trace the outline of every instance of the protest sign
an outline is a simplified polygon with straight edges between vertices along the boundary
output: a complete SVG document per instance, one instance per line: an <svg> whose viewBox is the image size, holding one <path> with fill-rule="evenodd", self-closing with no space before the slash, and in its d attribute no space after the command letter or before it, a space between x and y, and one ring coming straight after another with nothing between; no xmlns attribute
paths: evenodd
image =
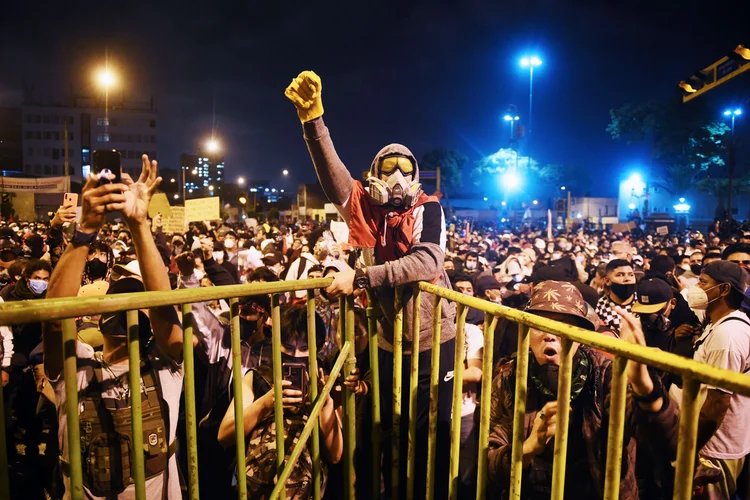
<svg viewBox="0 0 750 500"><path fill-rule="evenodd" d="M165 193L157 193L152 196L148 209L149 217L153 219L156 215L160 213L163 218L167 218L171 216L171 208L167 197Z"/></svg>
<svg viewBox="0 0 750 500"><path fill-rule="evenodd" d="M221 219L219 197L209 197L207 198L203 198L188 200L185 203L185 220L188 222L203 221L217 220Z"/></svg>

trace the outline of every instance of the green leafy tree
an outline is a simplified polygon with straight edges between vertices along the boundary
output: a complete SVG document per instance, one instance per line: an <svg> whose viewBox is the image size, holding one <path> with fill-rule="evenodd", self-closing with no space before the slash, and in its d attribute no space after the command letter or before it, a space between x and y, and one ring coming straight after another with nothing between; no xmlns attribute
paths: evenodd
<svg viewBox="0 0 750 500"><path fill-rule="evenodd" d="M428 152L424 154L420 163L420 169L429 171L433 171L440 167L441 185L441 191L445 194L455 194L463 185L462 179L464 166L468 163L468 159L464 154L457 150L440 148Z"/></svg>
<svg viewBox="0 0 750 500"><path fill-rule="evenodd" d="M704 108L686 107L673 101L661 101L636 104L625 104L615 109L610 110L610 122L606 129L613 139L625 140L628 144L649 141L652 161L652 183L677 196L687 193L708 170L723 167L725 163L722 157L726 149L729 129L726 124L711 119L708 110Z"/></svg>

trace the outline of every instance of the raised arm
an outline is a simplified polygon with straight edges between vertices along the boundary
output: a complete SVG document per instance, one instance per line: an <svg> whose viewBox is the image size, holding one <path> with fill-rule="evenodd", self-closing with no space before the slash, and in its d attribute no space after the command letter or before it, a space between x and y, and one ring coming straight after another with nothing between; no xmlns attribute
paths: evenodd
<svg viewBox="0 0 750 500"><path fill-rule="evenodd" d="M46 297L47 299L77 296L86 262L90 243L86 240L97 234L104 222L106 212L120 210L125 206L125 196L126 186L122 184L107 184L97 187L98 180L90 176L82 191L82 207L81 218L76 234L61 256L51 276ZM49 379L56 379L61 371L63 362L62 330L60 322L48 322L43 324L44 353L45 369Z"/></svg>
<svg viewBox="0 0 750 500"><path fill-rule="evenodd" d="M322 84L319 76L311 71L304 71L290 83L285 92L286 97L292 101L296 108L303 127L304 134L313 163L321 185L327 197L331 202L340 207L344 207L349 199L352 191L354 180L336 152L328 130L323 121L322 116L324 112L322 102Z"/></svg>
<svg viewBox="0 0 750 500"><path fill-rule="evenodd" d="M161 178L157 176L157 161L150 162L147 155L142 155L143 168L137 183L126 174L122 175L124 184L127 186L125 207L122 211L132 235L137 257L146 291L172 291L168 274L147 222L148 208L151 197L161 183ZM174 305L150 309L150 319L155 339L160 349L179 364L182 360L182 328Z"/></svg>

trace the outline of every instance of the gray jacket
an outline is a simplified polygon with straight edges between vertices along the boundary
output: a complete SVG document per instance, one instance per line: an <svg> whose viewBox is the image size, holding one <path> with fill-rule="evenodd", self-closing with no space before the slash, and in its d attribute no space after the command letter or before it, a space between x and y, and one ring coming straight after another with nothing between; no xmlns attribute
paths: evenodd
<svg viewBox="0 0 750 500"><path fill-rule="evenodd" d="M439 202L427 202L415 211L416 222L411 249L403 257L387 262L376 262L373 253L365 248L364 259L371 285L376 295L382 313L378 321L378 346L387 351L393 352L394 287L427 281L446 288L451 288L449 279L443 268L446 233L444 215ZM349 203L355 181L336 153L330 134L321 117L303 125L305 139L321 185L327 197L335 206L346 222L350 222L351 209ZM422 292L420 313L419 352L430 350L432 345L432 322L435 296ZM403 352L410 355L413 335L412 330L414 309L411 288L404 289L404 323ZM443 299L440 343L455 339L455 304ZM405 147L397 145L402 148L411 155Z"/></svg>

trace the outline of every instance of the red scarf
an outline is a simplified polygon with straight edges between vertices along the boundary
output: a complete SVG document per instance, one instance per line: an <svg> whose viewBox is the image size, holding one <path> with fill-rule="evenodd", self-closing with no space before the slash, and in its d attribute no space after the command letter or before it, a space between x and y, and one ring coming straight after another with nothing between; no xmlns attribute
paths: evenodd
<svg viewBox="0 0 750 500"><path fill-rule="evenodd" d="M349 203L351 216L349 227L349 244L355 247L364 248L375 248L376 263L382 263L395 260L405 255L413 244L413 233L415 221L414 212L416 208L430 201L440 202L436 197L427 195L421 192L415 204L405 211L399 211L391 206L373 204L361 182L355 181Z"/></svg>

